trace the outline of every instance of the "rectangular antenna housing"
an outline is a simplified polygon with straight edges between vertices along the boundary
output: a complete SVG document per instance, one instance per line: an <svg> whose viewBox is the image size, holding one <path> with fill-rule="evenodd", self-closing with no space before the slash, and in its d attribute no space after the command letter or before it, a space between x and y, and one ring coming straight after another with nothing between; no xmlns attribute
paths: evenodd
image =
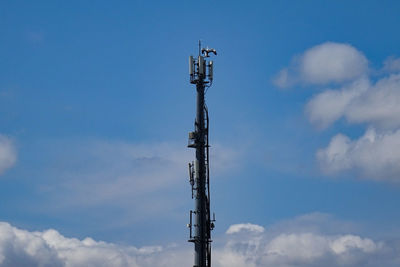
<svg viewBox="0 0 400 267"><path fill-rule="evenodd" d="M199 76L204 77L205 73L205 62L203 57L201 56L199 56L198 63L198 72Z"/></svg>
<svg viewBox="0 0 400 267"><path fill-rule="evenodd" d="M208 76L211 81L213 78L213 61L209 61L208 68L209 68L208 71Z"/></svg>
<svg viewBox="0 0 400 267"><path fill-rule="evenodd" d="M193 56L190 56L189 59L189 73L191 77L192 77L194 73L194 70L193 66L194 68Z"/></svg>

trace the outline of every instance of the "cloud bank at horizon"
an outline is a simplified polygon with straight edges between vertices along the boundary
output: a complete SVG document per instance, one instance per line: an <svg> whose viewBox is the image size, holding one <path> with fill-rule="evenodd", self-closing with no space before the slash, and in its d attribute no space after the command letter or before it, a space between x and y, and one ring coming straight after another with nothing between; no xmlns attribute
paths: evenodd
<svg viewBox="0 0 400 267"><path fill-rule="evenodd" d="M383 265L387 267L398 266L399 260L400 242L387 241L383 240L378 241L352 233L339 233L345 229L337 228L338 233L324 233L322 224L334 225L331 217L316 213L302 216L292 219L290 225L286 222L279 226L266 229L262 226L248 223L232 225L227 231L224 237L214 241L217 245L213 251L213 265L217 267L236 267L249 266L253 267L270 266L280 267L293 266L329 266L372 266ZM53 229L40 232L31 232L17 228L5 222L0 222L0 266L63 266L67 267L94 266L136 267L169 266L190 266L193 260L192 249L191 245L181 246L177 245L138 247L96 241L91 238L79 239L66 237ZM303 227L307 224L312 227Z"/></svg>

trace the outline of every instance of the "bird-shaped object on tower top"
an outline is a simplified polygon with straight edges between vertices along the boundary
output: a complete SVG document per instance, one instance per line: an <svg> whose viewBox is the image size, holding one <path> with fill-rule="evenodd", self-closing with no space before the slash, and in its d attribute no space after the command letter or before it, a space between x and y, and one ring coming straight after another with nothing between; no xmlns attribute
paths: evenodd
<svg viewBox="0 0 400 267"><path fill-rule="evenodd" d="M215 53L213 54L217 55L217 53L215 49L210 48L206 47L208 48L202 48L201 53L202 51L202 53L205 57L209 57L209 53Z"/></svg>

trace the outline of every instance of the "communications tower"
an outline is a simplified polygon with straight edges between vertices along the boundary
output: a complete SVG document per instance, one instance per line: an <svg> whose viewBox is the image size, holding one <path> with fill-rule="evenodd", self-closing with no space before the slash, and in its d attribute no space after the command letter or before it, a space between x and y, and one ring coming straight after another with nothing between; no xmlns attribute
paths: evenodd
<svg viewBox="0 0 400 267"><path fill-rule="evenodd" d="M197 57L189 56L189 65L190 83L196 85L197 97L197 107L194 131L189 133L188 147L195 148L195 160L189 163L189 177L192 193L192 199L195 199L195 209L190 211L190 221L188 225L190 238L188 241L194 243L194 267L211 267L211 231L214 229L215 215L211 219L210 212L210 188L209 165L209 125L208 110L205 101L205 91L212 85L213 77L213 61L209 60L210 54L217 54L216 49L202 48L199 41L199 53Z"/></svg>

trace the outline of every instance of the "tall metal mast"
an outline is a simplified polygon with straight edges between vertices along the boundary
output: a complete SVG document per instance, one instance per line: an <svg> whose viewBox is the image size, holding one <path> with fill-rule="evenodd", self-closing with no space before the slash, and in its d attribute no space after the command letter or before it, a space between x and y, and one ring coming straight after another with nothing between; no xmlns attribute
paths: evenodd
<svg viewBox="0 0 400 267"><path fill-rule="evenodd" d="M210 53L217 54L215 49L201 48L201 44L199 41L199 54L197 58L189 56L189 66L190 82L196 85L197 97L197 108L195 124L195 130L189 133L189 138L188 147L196 149L196 160L189 164L189 172L190 182L192 189L192 199L195 198L195 209L190 211L190 222L188 226L190 230L190 237L189 242L194 242L194 267L211 267L211 232L214 228L215 216L211 219L210 212L209 154L208 132L209 128L208 110L205 101L205 90L209 88L212 84L213 78L213 61L206 61Z"/></svg>

